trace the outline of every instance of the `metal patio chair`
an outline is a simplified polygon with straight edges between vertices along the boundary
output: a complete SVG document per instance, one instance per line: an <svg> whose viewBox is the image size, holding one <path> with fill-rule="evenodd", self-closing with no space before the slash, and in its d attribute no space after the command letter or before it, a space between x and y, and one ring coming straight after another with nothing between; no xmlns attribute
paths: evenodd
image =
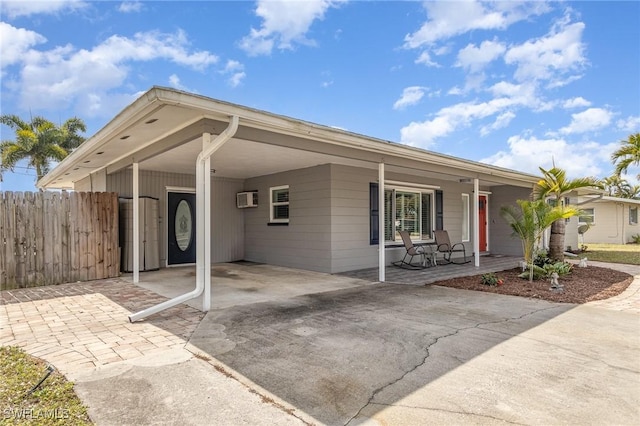
<svg viewBox="0 0 640 426"><path fill-rule="evenodd" d="M467 260L466 249L463 243L456 243L452 245L449 236L448 231L444 230L436 230L434 232L437 249L437 253L442 253L444 262L448 264L450 263L461 264L469 263L472 260ZM463 253L463 262L452 260L452 255L455 253Z"/></svg>
<svg viewBox="0 0 640 426"><path fill-rule="evenodd" d="M425 268L425 261L427 254L423 246L415 246L411 240L410 235L408 231L403 230L398 232L402 238L406 251L402 260L391 263L394 265L402 268L409 269L421 269ZM416 257L417 255L420 259L420 264L412 263L414 257Z"/></svg>

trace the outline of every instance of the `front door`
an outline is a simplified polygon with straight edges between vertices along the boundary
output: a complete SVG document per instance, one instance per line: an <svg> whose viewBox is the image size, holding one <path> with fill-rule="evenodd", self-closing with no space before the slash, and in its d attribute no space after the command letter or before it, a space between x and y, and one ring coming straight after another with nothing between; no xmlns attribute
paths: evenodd
<svg viewBox="0 0 640 426"><path fill-rule="evenodd" d="M196 201L195 194L191 193L173 192L168 192L167 198L168 214L168 256L167 261L168 265L187 264L196 262L195 203Z"/></svg>
<svg viewBox="0 0 640 426"><path fill-rule="evenodd" d="M481 195L478 197L479 207L479 222L479 248L480 252L487 252L487 199L486 195Z"/></svg>

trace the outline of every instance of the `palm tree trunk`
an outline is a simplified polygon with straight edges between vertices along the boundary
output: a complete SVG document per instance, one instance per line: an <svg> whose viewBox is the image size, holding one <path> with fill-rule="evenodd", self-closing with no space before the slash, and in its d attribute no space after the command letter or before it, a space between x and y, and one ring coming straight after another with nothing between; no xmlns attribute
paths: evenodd
<svg viewBox="0 0 640 426"><path fill-rule="evenodd" d="M549 258L556 262L564 261L564 252L565 230L565 219L560 219L553 222L551 228L551 232L549 242Z"/></svg>

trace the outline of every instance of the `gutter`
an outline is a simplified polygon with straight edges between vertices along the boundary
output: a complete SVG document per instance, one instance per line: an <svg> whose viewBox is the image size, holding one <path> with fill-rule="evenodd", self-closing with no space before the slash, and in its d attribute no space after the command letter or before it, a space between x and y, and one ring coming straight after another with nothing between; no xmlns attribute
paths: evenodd
<svg viewBox="0 0 640 426"><path fill-rule="evenodd" d="M239 117L235 115L230 118L229 126L211 142L209 133L203 134L203 149L199 154L196 161L196 286L194 290L128 316L131 323L137 321L159 312L200 296L204 290L203 311L207 312L210 308L211 260L211 245L210 222L211 217L210 202L210 187L211 183L210 172L210 158L220 147L234 136L238 129Z"/></svg>

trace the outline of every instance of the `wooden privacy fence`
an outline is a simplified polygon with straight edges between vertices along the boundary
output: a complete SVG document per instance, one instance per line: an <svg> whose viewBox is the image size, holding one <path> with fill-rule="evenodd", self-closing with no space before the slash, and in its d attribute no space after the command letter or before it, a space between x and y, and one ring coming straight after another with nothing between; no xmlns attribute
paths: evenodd
<svg viewBox="0 0 640 426"><path fill-rule="evenodd" d="M118 199L116 193L62 192L40 192L36 193L0 192L0 289L4 290L114 277L119 276L118 219Z"/></svg>

